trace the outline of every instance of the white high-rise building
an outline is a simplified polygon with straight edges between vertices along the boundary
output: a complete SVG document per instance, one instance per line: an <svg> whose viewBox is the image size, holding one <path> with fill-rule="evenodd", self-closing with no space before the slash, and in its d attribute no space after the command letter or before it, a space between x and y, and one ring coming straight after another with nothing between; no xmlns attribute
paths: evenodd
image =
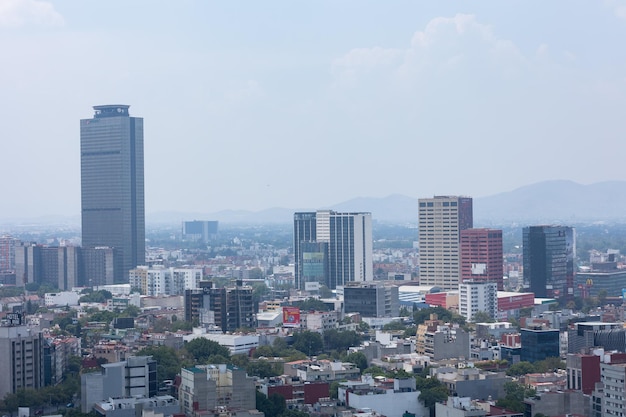
<svg viewBox="0 0 626 417"><path fill-rule="evenodd" d="M477 312L483 312L487 314L493 319L497 319L497 283L493 282L475 281L466 281L459 284L459 314L464 317L467 321L474 321L474 317Z"/></svg>
<svg viewBox="0 0 626 417"><path fill-rule="evenodd" d="M432 198L419 199L419 253L420 257L419 266L419 277L420 285L437 286L444 290L456 290L460 281L460 231L473 227L473 219L472 198L468 197L448 196L436 196Z"/></svg>
<svg viewBox="0 0 626 417"><path fill-rule="evenodd" d="M129 274L129 281L132 288L139 288L144 295L152 296L169 295L183 295L186 290L198 288L198 284L202 277L202 269L192 268L167 268L160 266L150 268L143 266L130 271Z"/></svg>

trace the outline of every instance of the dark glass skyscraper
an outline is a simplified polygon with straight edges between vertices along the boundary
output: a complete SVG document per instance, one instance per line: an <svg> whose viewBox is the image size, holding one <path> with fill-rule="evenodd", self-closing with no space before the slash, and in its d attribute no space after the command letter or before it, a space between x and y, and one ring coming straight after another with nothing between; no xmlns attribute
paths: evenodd
<svg viewBox="0 0 626 417"><path fill-rule="evenodd" d="M115 282L124 282L127 278L129 270L145 263L145 228L144 183L143 130L143 119L129 116L129 105L104 105L94 106L95 114L92 119L84 119L80 121L81 143L81 192L82 214L82 243L85 248L102 247L116 248L119 254L122 271L115 271Z"/></svg>
<svg viewBox="0 0 626 417"><path fill-rule="evenodd" d="M574 271L575 241L574 228L566 226L532 226L523 228L523 269L524 283L536 297L556 297L573 296Z"/></svg>

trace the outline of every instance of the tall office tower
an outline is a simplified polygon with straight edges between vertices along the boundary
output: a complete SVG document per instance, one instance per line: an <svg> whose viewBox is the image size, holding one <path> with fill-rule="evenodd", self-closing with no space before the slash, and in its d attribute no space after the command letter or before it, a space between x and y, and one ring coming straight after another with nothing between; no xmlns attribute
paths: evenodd
<svg viewBox="0 0 626 417"><path fill-rule="evenodd" d="M306 244L310 245L316 243L317 236L316 233L316 212L300 212L294 214L294 275L296 288L300 289L304 289L306 280L304 277L303 254L305 249L304 245ZM326 278L326 274L323 279L325 283Z"/></svg>
<svg viewBox="0 0 626 417"><path fill-rule="evenodd" d="M420 285L438 286L445 291L458 289L460 278L460 234L462 230L473 228L473 213L472 198L468 197L448 196L436 196L432 198L419 199L419 237L418 241L420 258L419 263L419 269Z"/></svg>
<svg viewBox="0 0 626 417"><path fill-rule="evenodd" d="M87 248L100 247L108 247L118 249L122 271L116 272L115 283L123 282L127 279L129 270L145 263L144 167L143 144L143 119L129 116L129 105L104 105L94 107L95 113L94 118L80 120L81 146L81 191L82 213L82 245Z"/></svg>
<svg viewBox="0 0 626 417"><path fill-rule="evenodd" d="M476 282L492 282L497 284L498 290L503 291L503 251L502 230L490 229L466 229L461 231L460 239L461 263L461 283L469 280Z"/></svg>
<svg viewBox="0 0 626 417"><path fill-rule="evenodd" d="M296 286L301 289L305 289L307 280L319 280L322 274L326 275L322 283L332 289L356 281L373 281L373 249L371 213L341 213L328 210L320 210L315 212L294 213L294 239L295 273ZM321 251L326 251L326 259Z"/></svg>
<svg viewBox="0 0 626 417"><path fill-rule="evenodd" d="M573 296L575 244L575 235L573 227L563 226L532 226L523 228L523 267L524 285L538 297L552 297Z"/></svg>

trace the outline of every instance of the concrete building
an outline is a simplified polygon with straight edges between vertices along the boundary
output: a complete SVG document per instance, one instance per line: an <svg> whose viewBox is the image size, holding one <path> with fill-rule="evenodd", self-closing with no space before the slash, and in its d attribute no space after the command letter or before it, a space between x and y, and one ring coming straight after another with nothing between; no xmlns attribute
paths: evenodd
<svg viewBox="0 0 626 417"><path fill-rule="evenodd" d="M388 285L378 282L356 282L350 283L344 287L344 309L345 313L358 313L363 317L399 317L399 293L398 286Z"/></svg>
<svg viewBox="0 0 626 417"><path fill-rule="evenodd" d="M503 266L503 251L502 230L496 229L472 229L461 230L460 237L461 265L461 281L486 282L496 283L499 291L503 290L503 279L504 275Z"/></svg>
<svg viewBox="0 0 626 417"><path fill-rule="evenodd" d="M145 416L145 412L149 411L153 414L164 416L170 416L179 414L181 408L178 400L171 396L166 395L164 396L158 396L150 398L138 398L134 397L126 398L110 398L106 400L95 403L93 410L98 416L107 417L130 417Z"/></svg>
<svg viewBox="0 0 626 417"><path fill-rule="evenodd" d="M534 398L525 398L524 402L526 409L525 415L534 416L540 413L547 416L590 416L590 396L586 395L578 391L549 391L547 392L537 392Z"/></svg>
<svg viewBox="0 0 626 417"><path fill-rule="evenodd" d="M523 228L523 263L524 285L539 298L553 297L558 298L564 296L574 296L574 282L575 236L573 227L563 226L531 226Z"/></svg>
<svg viewBox="0 0 626 417"><path fill-rule="evenodd" d="M435 416L458 417L483 417L487 416L487 411L483 408L479 406L469 397L448 397L447 402L436 403L435 408Z"/></svg>
<svg viewBox="0 0 626 417"><path fill-rule="evenodd" d="M452 395L460 397L467 397L484 400L491 398L501 398L505 396L504 388L504 384L513 378L505 376L504 372L497 372L483 371L477 368L469 367L462 367L463 362L456 367L444 366L431 368L431 375L446 385Z"/></svg>
<svg viewBox="0 0 626 417"><path fill-rule="evenodd" d="M468 322L473 322L476 313L481 312L486 313L491 319L497 319L498 315L497 283L484 281L472 281L468 280L459 284L459 314L465 318Z"/></svg>
<svg viewBox="0 0 626 417"><path fill-rule="evenodd" d="M89 248L104 246L119 249L122 269L115 278L114 282L123 282L128 276L128 271L139 265L145 264L145 233L143 119L129 116L129 105L103 105L94 107L95 114L93 118L80 120L81 164L82 246Z"/></svg>
<svg viewBox="0 0 626 417"><path fill-rule="evenodd" d="M340 361L318 360L301 360L299 361L289 362L284 364L284 374L294 377L298 377L302 381L310 382L317 381L336 381L346 379L348 380L360 377L360 370L354 364Z"/></svg>
<svg viewBox="0 0 626 417"><path fill-rule="evenodd" d="M297 378L287 376L272 377L265 381L259 383L260 391L268 397L276 393L282 395L287 401L289 405L295 405L299 406L306 405L313 405L319 402L321 398L326 398L330 397L330 384L327 382L305 382L301 381Z"/></svg>
<svg viewBox="0 0 626 417"><path fill-rule="evenodd" d="M305 329L322 333L327 330L333 329L337 328L340 320L339 317L339 312L335 311L311 311L307 312L301 312L301 327Z"/></svg>
<svg viewBox="0 0 626 417"><path fill-rule="evenodd" d="M52 293L44 293L44 302L46 307L59 306L77 306L80 295L79 293L72 291L62 291L64 292Z"/></svg>
<svg viewBox="0 0 626 417"><path fill-rule="evenodd" d="M183 336L183 341L188 342L197 338L205 338L216 342L223 346L227 347L230 351L231 355L240 354L244 354L248 355L250 351L258 347L259 345L259 335L255 334L233 334L211 333L206 333L206 329L202 328L194 328L193 334Z"/></svg>
<svg viewBox="0 0 626 417"><path fill-rule="evenodd" d="M0 350L5 357L0 363L0 398L4 398L7 394L14 393L20 389L29 388L38 389L44 387L44 341L41 333L22 324L22 313L7 313L0 327Z"/></svg>
<svg viewBox="0 0 626 417"><path fill-rule="evenodd" d="M602 347L608 351L613 350L624 351L626 344L626 330L621 322L580 322L574 324L573 328L568 329L568 346L567 353L580 353L590 348L597 347Z"/></svg>
<svg viewBox="0 0 626 417"><path fill-rule="evenodd" d="M152 267L141 267L133 269L129 273L129 281L132 288L139 288L145 296L162 296L183 295L186 290L196 289L202 277L202 269L198 268L176 268L172 267L168 268L161 266L156 266Z"/></svg>
<svg viewBox="0 0 626 417"><path fill-rule="evenodd" d="M473 228L473 218L472 199L468 197L448 196L434 196L436 197L419 199L419 237L418 241L419 247L419 284L437 286L444 290L457 290L461 276L460 267L460 235L462 230Z"/></svg>
<svg viewBox="0 0 626 417"><path fill-rule="evenodd" d="M295 280L296 287L302 290L306 289L305 283L316 281L332 289L354 281L373 281L373 255L372 222L371 213L341 213L330 210L319 210L315 212L303 212L294 214L294 232ZM322 279L323 274L327 275Z"/></svg>
<svg viewBox="0 0 626 417"><path fill-rule="evenodd" d="M151 398L156 396L158 392L157 369L157 362L150 356L132 356L123 361L101 365L101 373L89 373L81 375L81 410L85 413L90 412L96 403L112 398L121 398L136 397Z"/></svg>
<svg viewBox="0 0 626 417"><path fill-rule="evenodd" d="M249 378L244 370L231 365L219 364L217 365L199 365L181 369L181 383L179 389L179 399L181 403L183 412L188 416L193 416L204 411L212 412L221 408L232 410L254 410L256 406L255 387L254 378Z"/></svg>
<svg viewBox="0 0 626 417"><path fill-rule="evenodd" d="M339 385L338 394L339 401L349 407L360 410L369 409L375 411L377 414L390 417L400 417L407 412L417 416L428 416L428 411L419 400L419 391L416 390L416 382L414 378L392 379L380 378L382 379L376 379L368 375L356 381L341 382Z"/></svg>

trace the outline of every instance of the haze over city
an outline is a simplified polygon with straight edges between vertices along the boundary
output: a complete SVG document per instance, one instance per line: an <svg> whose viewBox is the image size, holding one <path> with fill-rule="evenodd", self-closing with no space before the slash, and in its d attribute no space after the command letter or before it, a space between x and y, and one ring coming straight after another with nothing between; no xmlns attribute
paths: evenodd
<svg viewBox="0 0 626 417"><path fill-rule="evenodd" d="M549 179L568 179L584 184L626 178L622 165L626 128L622 114L626 104L625 57L622 39L626 39L626 3L620 1L490 2L366 2L360 1L300 3L286 2L97 2L6 0L0 6L0 43L3 53L0 80L2 90L0 135L4 138L0 161L0 174L5 179L2 217L80 214L79 120L93 116L92 105L120 103L130 105L130 115L145 119L145 168L146 212L181 210L206 213L226 209L258 210L273 207L323 207L360 196L375 197L399 194L415 197L447 193L482 197Z"/></svg>

